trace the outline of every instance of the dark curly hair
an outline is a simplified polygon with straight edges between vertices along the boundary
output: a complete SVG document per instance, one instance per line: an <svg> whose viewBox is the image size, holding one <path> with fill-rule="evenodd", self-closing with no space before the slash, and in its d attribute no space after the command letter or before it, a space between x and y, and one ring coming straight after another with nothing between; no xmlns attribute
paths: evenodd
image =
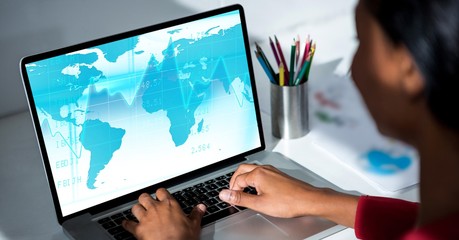
<svg viewBox="0 0 459 240"><path fill-rule="evenodd" d="M459 114L456 108L459 104L459 0L362 0L364 5L375 18L391 41L396 45L403 44L410 52L425 81L425 94L429 109L437 119L446 126L459 132Z"/></svg>

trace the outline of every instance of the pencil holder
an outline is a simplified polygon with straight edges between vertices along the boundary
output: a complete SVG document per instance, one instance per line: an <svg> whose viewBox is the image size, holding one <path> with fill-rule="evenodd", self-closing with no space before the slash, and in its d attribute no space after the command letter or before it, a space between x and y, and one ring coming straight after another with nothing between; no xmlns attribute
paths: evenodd
<svg viewBox="0 0 459 240"><path fill-rule="evenodd" d="M280 86L275 84L271 84L271 109L272 133L274 137L285 139L291 139L303 137L309 132L308 95L308 81L301 84L293 86Z"/></svg>

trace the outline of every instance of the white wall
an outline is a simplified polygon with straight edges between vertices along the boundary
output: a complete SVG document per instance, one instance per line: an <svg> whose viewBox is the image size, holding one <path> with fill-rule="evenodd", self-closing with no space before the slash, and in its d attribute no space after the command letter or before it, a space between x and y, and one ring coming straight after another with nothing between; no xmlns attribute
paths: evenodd
<svg viewBox="0 0 459 240"><path fill-rule="evenodd" d="M137 28L180 17L198 12L182 6L173 1L163 0L83 0L0 0L0 113L0 117L28 110L19 69L19 61L24 56L58 48Z"/></svg>
<svg viewBox="0 0 459 240"><path fill-rule="evenodd" d="M337 71L340 75L348 70L356 44L353 11L357 0L290 0L286 1L274 0L77 0L0 0L0 85L0 117L27 110L27 105L20 75L19 66L20 59L25 56L70 45L184 16L214 8L236 3L241 4L245 10L250 40L256 41L265 48L269 49L267 41L269 36L276 34L288 53L290 40L300 34L302 38L309 33L319 44L314 60L314 64L319 64L340 61ZM268 112L269 108L269 84L258 62L254 60L254 66L261 109Z"/></svg>

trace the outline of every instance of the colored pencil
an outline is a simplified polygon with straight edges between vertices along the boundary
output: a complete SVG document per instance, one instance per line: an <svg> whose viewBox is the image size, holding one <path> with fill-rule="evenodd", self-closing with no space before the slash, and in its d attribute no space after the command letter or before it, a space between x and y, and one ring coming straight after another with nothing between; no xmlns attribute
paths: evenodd
<svg viewBox="0 0 459 240"><path fill-rule="evenodd" d="M280 59L284 66L284 72L285 78L288 78L289 72L287 68L288 64L287 66L284 55L282 51L281 45L280 44L276 36L274 36L275 40L275 42L279 55Z"/></svg>
<svg viewBox="0 0 459 240"><path fill-rule="evenodd" d="M301 44L301 42L299 40L299 35L298 35L296 51L297 56L296 57L295 70L294 79L296 80L300 72L302 67L302 63L300 62L301 48L300 50Z"/></svg>
<svg viewBox="0 0 459 240"><path fill-rule="evenodd" d="M298 73L298 77L295 80L294 84L297 85L302 82L303 78L304 78L307 71L308 67L310 63L311 62L307 61L303 65L299 74Z"/></svg>
<svg viewBox="0 0 459 240"><path fill-rule="evenodd" d="M273 54L275 58L277 64L279 67L280 61L280 60L277 52L273 42L270 36L269 39L269 40L271 48L273 52Z"/></svg>
<svg viewBox="0 0 459 240"><path fill-rule="evenodd" d="M309 73L311 68L314 55L315 53L316 45L315 42L311 48L310 58L308 62L309 62L309 64L307 68L306 73L305 73L307 77L305 81L307 81L308 77L309 77Z"/></svg>
<svg viewBox="0 0 459 240"><path fill-rule="evenodd" d="M256 56L261 65L269 79L273 84L277 84L275 79L273 75L271 73L266 64L259 53L260 52L255 51Z"/></svg>
<svg viewBox="0 0 459 240"><path fill-rule="evenodd" d="M294 75L295 69L294 71L295 65L295 61L296 55L295 57L296 51L296 44L294 40L291 46L290 64L289 84L291 86L293 86L294 82Z"/></svg>
<svg viewBox="0 0 459 240"><path fill-rule="evenodd" d="M279 68L279 85L281 86L285 86L285 82L284 67L283 63L280 63Z"/></svg>
<svg viewBox="0 0 459 240"><path fill-rule="evenodd" d="M307 37L309 38L307 38L305 47L301 63L300 67L301 66L303 66L309 54L309 49L310 45L309 47L310 36Z"/></svg>
<svg viewBox="0 0 459 240"><path fill-rule="evenodd" d="M258 52L261 56L272 76L275 76L275 74L274 70L266 57L266 56L263 51L261 47L256 43L255 44Z"/></svg>
<svg viewBox="0 0 459 240"><path fill-rule="evenodd" d="M257 58L270 81L271 82L280 86L294 86L302 84L308 80L310 71L316 48L316 43L308 36L305 45L303 54L301 54L301 46L300 37L298 34L296 40L294 37L290 51L290 66L288 66L279 41L276 35L274 35L274 40L269 36L269 43L279 70L278 78L272 66L268 60L262 48L255 42L256 49L255 52Z"/></svg>
<svg viewBox="0 0 459 240"><path fill-rule="evenodd" d="M296 44L296 52L295 67L296 67L295 72L298 70L298 65L300 54L300 37L298 34L297 37L295 44Z"/></svg>

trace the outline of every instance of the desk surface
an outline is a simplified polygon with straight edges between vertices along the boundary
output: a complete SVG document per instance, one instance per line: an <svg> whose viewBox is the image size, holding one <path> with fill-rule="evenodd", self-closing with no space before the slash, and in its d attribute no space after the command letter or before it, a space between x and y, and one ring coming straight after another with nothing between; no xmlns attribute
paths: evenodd
<svg viewBox="0 0 459 240"><path fill-rule="evenodd" d="M0 119L0 150L1 154L0 181L0 188L2 192L0 199L0 239L67 239L62 230L55 217L51 195L49 191L33 129L32 123L28 112L24 112L4 119ZM270 122L268 114L262 114L266 142L268 150L272 150L279 141L270 134ZM351 239L355 237L352 229L348 229L326 239ZM399 197L411 199L416 197L416 189L401 193Z"/></svg>
<svg viewBox="0 0 459 240"><path fill-rule="evenodd" d="M56 219L51 196L48 186L29 113L25 112L20 114L14 115L0 120L0 165L0 188L2 192L0 199L0 239L67 239Z"/></svg>

